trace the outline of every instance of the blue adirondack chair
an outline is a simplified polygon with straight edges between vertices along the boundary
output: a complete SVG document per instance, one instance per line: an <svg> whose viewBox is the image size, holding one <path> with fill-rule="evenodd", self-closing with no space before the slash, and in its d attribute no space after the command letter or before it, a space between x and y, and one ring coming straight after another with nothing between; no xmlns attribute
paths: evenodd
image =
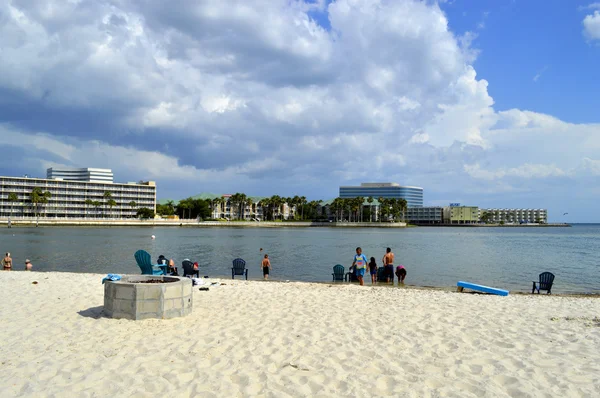
<svg viewBox="0 0 600 398"><path fill-rule="evenodd" d="M539 281L533 281L532 294L537 290L538 294L540 294L540 290L546 290L547 294L551 294L551 290L555 276L555 275L549 272L544 272L539 275Z"/></svg>
<svg viewBox="0 0 600 398"><path fill-rule="evenodd" d="M154 267L152 263L150 254L143 250L138 250L134 255L137 263L141 270L142 275L163 275L165 274L162 269Z"/></svg>
<svg viewBox="0 0 600 398"><path fill-rule="evenodd" d="M245 275L246 281L248 278L248 269L246 269L246 263L243 259L239 258L233 260L232 274L232 278L233 280L235 275Z"/></svg>
<svg viewBox="0 0 600 398"><path fill-rule="evenodd" d="M346 281L347 279L346 275L345 274L345 267L342 265L338 264L333 267L333 274L332 272L333 281Z"/></svg>

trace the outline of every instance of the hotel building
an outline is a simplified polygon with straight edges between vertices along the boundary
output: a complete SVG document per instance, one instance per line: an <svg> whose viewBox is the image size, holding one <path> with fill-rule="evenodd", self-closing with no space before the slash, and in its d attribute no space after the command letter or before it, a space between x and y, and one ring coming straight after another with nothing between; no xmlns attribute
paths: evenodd
<svg viewBox="0 0 600 398"><path fill-rule="evenodd" d="M443 216L444 224L475 224L479 222L479 208L476 206L461 206L457 204L451 205L443 208Z"/></svg>
<svg viewBox="0 0 600 398"><path fill-rule="evenodd" d="M443 207L431 206L433 207L417 207L407 208L405 217L406 221L412 224L443 224Z"/></svg>
<svg viewBox="0 0 600 398"><path fill-rule="evenodd" d="M480 209L479 215L480 219L484 219L486 214L489 222L496 223L504 222L505 223L547 223L547 209L503 209L489 208L487 209Z"/></svg>
<svg viewBox="0 0 600 398"><path fill-rule="evenodd" d="M361 183L361 186L340 186L339 191L339 198L373 197L375 199L380 197L384 198L405 199L407 202L407 208L416 207L423 207L423 188L410 186L402 186L396 183Z"/></svg>
<svg viewBox="0 0 600 398"><path fill-rule="evenodd" d="M0 176L0 217L33 217L38 212L41 217L80 218L135 218L138 208L147 208L156 211L156 186L154 181L121 183L103 182L93 181L99 177L91 174L86 181L64 179L16 177L6 177ZM39 204L37 210L31 199L31 194L34 188L39 188L43 192L49 192L50 196L45 204ZM101 169L82 169L86 170L99 170L108 171L112 177L111 170ZM11 193L16 195L16 200L10 200ZM111 199L115 202L112 207L108 205ZM56 175L53 169L52 175Z"/></svg>

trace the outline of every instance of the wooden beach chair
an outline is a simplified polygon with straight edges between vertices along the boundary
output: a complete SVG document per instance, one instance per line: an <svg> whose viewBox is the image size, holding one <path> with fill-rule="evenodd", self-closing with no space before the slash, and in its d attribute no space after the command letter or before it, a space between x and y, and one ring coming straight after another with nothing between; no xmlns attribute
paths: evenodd
<svg viewBox="0 0 600 398"><path fill-rule="evenodd" d="M547 291L547 294L551 294L551 290L555 276L555 275L549 272L544 272L539 275L539 281L533 281L532 294L537 290L538 294L540 294L540 290L544 290Z"/></svg>
<svg viewBox="0 0 600 398"><path fill-rule="evenodd" d="M138 250L134 255L137 263L141 270L142 275L163 275L167 274L162 270L164 269L157 268L152 264L151 257L149 253L143 250Z"/></svg>
<svg viewBox="0 0 600 398"><path fill-rule="evenodd" d="M342 265L338 264L333 267L333 274L332 272L333 281L347 281L347 277L345 274L345 267Z"/></svg>
<svg viewBox="0 0 600 398"><path fill-rule="evenodd" d="M507 296L509 293L509 291L486 286L462 281L457 282L457 291L462 292L464 288L482 292L494 294L502 296Z"/></svg>
<svg viewBox="0 0 600 398"><path fill-rule="evenodd" d="M186 277L192 277L194 276L199 277L199 270L195 270L192 262L188 260L186 260L182 262L183 276Z"/></svg>
<svg viewBox="0 0 600 398"><path fill-rule="evenodd" d="M245 275L246 281L248 278L248 269L246 269L246 263L243 259L239 258L233 260L232 274L232 278L233 280L235 275Z"/></svg>

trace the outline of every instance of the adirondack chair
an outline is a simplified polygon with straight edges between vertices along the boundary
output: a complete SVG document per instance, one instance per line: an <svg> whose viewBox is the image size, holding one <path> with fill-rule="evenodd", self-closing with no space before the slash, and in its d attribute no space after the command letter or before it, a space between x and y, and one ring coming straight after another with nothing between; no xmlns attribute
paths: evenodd
<svg viewBox="0 0 600 398"><path fill-rule="evenodd" d="M333 267L333 271L332 275L333 277L333 281L345 281L347 280L347 276L345 274L345 267L342 265L338 264Z"/></svg>
<svg viewBox="0 0 600 398"><path fill-rule="evenodd" d="M183 275L185 277L190 277L194 276L199 277L199 270L195 270L192 262L188 260L184 260L182 263Z"/></svg>
<svg viewBox="0 0 600 398"><path fill-rule="evenodd" d="M232 274L232 278L233 280L235 275L245 275L246 281L248 278L248 269L246 269L246 263L243 259L239 258L233 260Z"/></svg>
<svg viewBox="0 0 600 398"><path fill-rule="evenodd" d="M539 275L539 281L533 281L532 294L537 290L538 294L540 294L540 290L546 290L547 294L551 294L551 290L555 276L555 275L549 272L544 272Z"/></svg>
<svg viewBox="0 0 600 398"><path fill-rule="evenodd" d="M165 275L162 269L156 268L152 265L151 257L149 253L143 250L138 250L134 255L137 263L141 270L142 275Z"/></svg>

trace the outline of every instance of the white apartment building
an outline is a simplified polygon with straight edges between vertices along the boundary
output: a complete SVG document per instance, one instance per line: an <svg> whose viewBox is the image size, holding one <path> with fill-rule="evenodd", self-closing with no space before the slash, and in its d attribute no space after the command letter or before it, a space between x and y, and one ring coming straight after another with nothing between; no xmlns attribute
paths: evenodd
<svg viewBox="0 0 600 398"><path fill-rule="evenodd" d="M113 173L111 169L87 168L59 168L53 167L47 169L47 179L53 179L75 181L92 182L113 183Z"/></svg>
<svg viewBox="0 0 600 398"><path fill-rule="evenodd" d="M22 177L6 177L0 176L0 217L5 218L10 216L14 218L23 217L32 217L39 213L40 217L83 218L135 218L138 208L147 208L156 211L156 184L152 181L144 182L114 183L92 182ZM45 204L34 205L31 200L31 194L34 188L39 188L43 192L49 192L50 196ZM17 198L10 199L13 193Z"/></svg>
<svg viewBox="0 0 600 398"><path fill-rule="evenodd" d="M484 214L488 213L489 221L495 223L500 223L500 222L517 224L524 223L547 223L547 209L506 209L488 208L488 209L479 209L479 219L481 220Z"/></svg>

